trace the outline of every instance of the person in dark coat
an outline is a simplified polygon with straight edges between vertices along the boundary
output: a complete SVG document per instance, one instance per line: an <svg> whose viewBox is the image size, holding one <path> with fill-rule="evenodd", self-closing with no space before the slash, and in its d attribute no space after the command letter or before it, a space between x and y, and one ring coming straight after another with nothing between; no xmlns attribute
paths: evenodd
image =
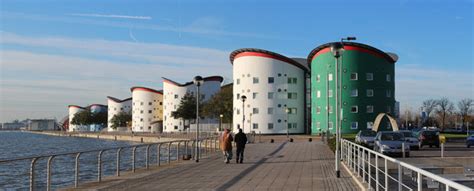
<svg viewBox="0 0 474 191"><path fill-rule="evenodd" d="M235 140L234 138L236 145L236 163L243 163L243 158L244 154L245 144L247 143L247 139L246 134L242 132L242 129L239 129L239 131L235 136Z"/></svg>

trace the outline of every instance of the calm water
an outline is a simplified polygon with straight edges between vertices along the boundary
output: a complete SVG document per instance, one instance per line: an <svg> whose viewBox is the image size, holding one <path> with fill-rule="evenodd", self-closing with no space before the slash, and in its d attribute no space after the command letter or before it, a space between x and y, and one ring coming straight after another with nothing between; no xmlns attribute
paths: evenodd
<svg viewBox="0 0 474 191"><path fill-rule="evenodd" d="M99 139L51 136L35 134L23 132L0 132L0 161L10 159L39 155L53 154L70 152L101 149L132 145L136 143L131 142L103 140ZM23 160L14 162L0 163L0 190L25 190L29 189L29 171L31 160ZM52 188L55 189L74 185L75 154L55 157L52 163ZM97 172L98 152L83 153L80 158L80 169L79 174L81 183L88 181L97 180ZM114 175L116 171L116 149L109 151L105 151L102 155L102 165L103 177L106 176ZM41 190L46 189L46 165L48 158L42 158L37 161L35 171L35 188ZM132 150L127 148L121 151L121 171L131 170L131 166ZM146 147L138 147L136 153L136 168L145 167L145 153ZM150 164L156 164L156 150L150 149ZM162 148L160 159L165 160L167 152L166 148Z"/></svg>

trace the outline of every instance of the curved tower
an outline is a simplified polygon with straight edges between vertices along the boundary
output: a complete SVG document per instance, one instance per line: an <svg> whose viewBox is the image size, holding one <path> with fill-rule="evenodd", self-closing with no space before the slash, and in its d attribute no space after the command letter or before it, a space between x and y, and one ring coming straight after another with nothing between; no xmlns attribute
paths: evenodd
<svg viewBox="0 0 474 191"><path fill-rule="evenodd" d="M305 65L295 60L273 52L259 49L246 48L233 51L230 55L230 61L233 66L233 92L234 96L233 101L233 131L236 133L238 128L242 128L245 133L252 132L266 134L286 134L288 130L291 133L304 133L305 129L305 79L308 69ZM247 98L243 104L241 97L244 94ZM245 113L245 121L243 122L244 115Z"/></svg>
<svg viewBox="0 0 474 191"><path fill-rule="evenodd" d="M75 131L87 131L88 129L88 127L87 126L75 125L72 124L72 121L76 113L86 110L86 108L80 106L74 105L70 105L68 106L69 118L69 127L68 131L72 132Z"/></svg>
<svg viewBox="0 0 474 191"><path fill-rule="evenodd" d="M338 78L342 88L340 97L342 108L342 117L341 121L342 133L355 133L362 129L370 129L377 114L380 113L388 113L390 114L394 112L395 102L394 64L397 60L397 56L392 53L387 53L365 44L349 42L344 42L344 51L340 59L341 61L339 66L340 76ZM308 64L311 68L311 99L312 133L315 134L325 131L329 127L330 131L335 132L335 112L335 81L336 76L335 65L336 61L330 49L331 43L327 43L315 48L308 56ZM390 128L387 122L381 124L382 129ZM326 110L326 105L330 106Z"/></svg>
<svg viewBox="0 0 474 191"><path fill-rule="evenodd" d="M116 131L119 129L115 128L117 129L112 128L112 125L111 120L113 117L114 116L122 112L129 114L131 114L132 106L132 97L122 100L109 96L107 97L108 107L108 123L107 127L108 131Z"/></svg>
<svg viewBox="0 0 474 191"><path fill-rule="evenodd" d="M163 103L163 95L162 91L160 91L144 87L131 87L132 97L132 131L137 132L154 132L159 131L159 127L162 122L163 111L162 107Z"/></svg>

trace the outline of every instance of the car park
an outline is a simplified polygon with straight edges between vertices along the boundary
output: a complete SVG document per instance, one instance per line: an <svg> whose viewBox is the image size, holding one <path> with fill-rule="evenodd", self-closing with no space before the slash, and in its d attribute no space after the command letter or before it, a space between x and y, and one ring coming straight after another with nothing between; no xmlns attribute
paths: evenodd
<svg viewBox="0 0 474 191"><path fill-rule="evenodd" d="M374 150L383 154L388 155L403 155L403 151L405 151L405 156L409 158L410 146L406 144L405 143L405 139L402 133L401 132L387 131L380 131L382 132L378 132L374 140ZM404 144L405 148L403 149L402 147Z"/></svg>
<svg viewBox="0 0 474 191"><path fill-rule="evenodd" d="M412 131L406 130L402 130L398 132L400 132L404 135L405 143L405 144L409 145L411 150L418 150L419 148L419 142L418 138L416 138Z"/></svg>
<svg viewBox="0 0 474 191"><path fill-rule="evenodd" d="M469 147L474 146L474 134L472 134L466 138L466 144L467 148L471 148Z"/></svg>
<svg viewBox="0 0 474 191"><path fill-rule="evenodd" d="M371 148L373 148L374 144L374 140L377 133L375 131L369 130L362 130L358 132L355 138L355 142L364 146Z"/></svg>
<svg viewBox="0 0 474 191"><path fill-rule="evenodd" d="M439 132L440 131L430 130L421 130L418 135L419 145L420 150L423 146L428 145L429 145L430 149L433 146L440 147Z"/></svg>

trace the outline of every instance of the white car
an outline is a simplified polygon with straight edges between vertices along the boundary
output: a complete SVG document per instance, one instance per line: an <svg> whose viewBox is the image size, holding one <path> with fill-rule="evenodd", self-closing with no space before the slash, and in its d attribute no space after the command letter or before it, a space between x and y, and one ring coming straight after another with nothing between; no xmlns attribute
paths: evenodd
<svg viewBox="0 0 474 191"><path fill-rule="evenodd" d="M403 134L405 138L405 144L410 146L410 149L413 150L419 150L419 141L411 131L407 130L400 130L399 132L403 133Z"/></svg>
<svg viewBox="0 0 474 191"><path fill-rule="evenodd" d="M362 145L366 146L370 148L373 148L374 144L374 140L376 135L376 132L371 130L362 130L358 132L355 138L355 142Z"/></svg>

